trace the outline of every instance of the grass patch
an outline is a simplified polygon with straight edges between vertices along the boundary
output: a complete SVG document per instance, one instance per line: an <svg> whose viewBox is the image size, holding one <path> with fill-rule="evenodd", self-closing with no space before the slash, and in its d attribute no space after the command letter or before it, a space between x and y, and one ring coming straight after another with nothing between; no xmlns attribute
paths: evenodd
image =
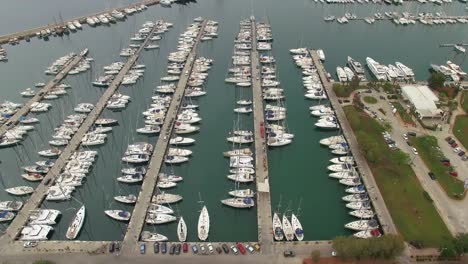
<svg viewBox="0 0 468 264"><path fill-rule="evenodd" d="M399 150L391 151L385 142L381 133L385 128L360 109L353 106L346 106L344 109L348 119L355 133L360 146L365 156L368 161L376 181L392 217L399 231L407 241L418 240L422 242L424 246L433 247L439 247L445 244L453 238L435 208L431 201L424 195L424 191L410 166L408 165L409 159L408 155Z"/></svg>
<svg viewBox="0 0 468 264"><path fill-rule="evenodd" d="M462 108L466 114L467 112L468 114L468 91L464 91L462 94L461 99L461 104Z"/></svg>
<svg viewBox="0 0 468 264"><path fill-rule="evenodd" d="M458 115L456 117L453 129L453 133L455 136L464 147L466 149L468 149L468 115Z"/></svg>
<svg viewBox="0 0 468 264"><path fill-rule="evenodd" d="M335 93L338 97L349 97L354 90L356 90L356 88L348 84L336 83L333 84L333 89Z"/></svg>
<svg viewBox="0 0 468 264"><path fill-rule="evenodd" d="M369 104L375 104L377 103L377 99L375 97L369 96L364 96L363 99L363 101Z"/></svg>
<svg viewBox="0 0 468 264"><path fill-rule="evenodd" d="M392 102L392 103L395 107L397 109L398 113L402 119L405 123L413 125L415 124L413 120L411 115L406 111L400 103L396 102Z"/></svg>
<svg viewBox="0 0 468 264"><path fill-rule="evenodd" d="M463 199L465 195L464 183L455 177L448 174L449 167L444 166L440 160L445 158L443 154L439 149L438 143L436 138L432 136L423 136L410 139L417 149L420 156L423 160L426 165L435 175L439 184L440 184L448 196L453 199Z"/></svg>

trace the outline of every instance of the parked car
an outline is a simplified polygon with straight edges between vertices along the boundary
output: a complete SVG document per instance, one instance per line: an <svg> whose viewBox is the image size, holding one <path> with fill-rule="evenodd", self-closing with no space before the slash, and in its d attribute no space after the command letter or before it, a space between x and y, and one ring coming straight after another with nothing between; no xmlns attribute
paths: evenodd
<svg viewBox="0 0 468 264"><path fill-rule="evenodd" d="M174 254L176 246L174 245L176 244L172 244L170 247L169 254L172 255Z"/></svg>
<svg viewBox="0 0 468 264"><path fill-rule="evenodd" d="M183 252L186 253L188 252L188 244L187 243L183 243L182 248Z"/></svg>
<svg viewBox="0 0 468 264"><path fill-rule="evenodd" d="M463 151L458 147L457 147L452 150L456 153L460 153L458 152Z"/></svg>
<svg viewBox="0 0 468 264"><path fill-rule="evenodd" d="M408 146L412 146L412 144L409 140L407 141L406 142Z"/></svg>
<svg viewBox="0 0 468 264"><path fill-rule="evenodd" d="M461 157L463 157L465 155L465 151L460 151L460 153L459 151L457 155Z"/></svg>
<svg viewBox="0 0 468 264"><path fill-rule="evenodd" d="M218 254L222 254L223 251L221 247L217 246L219 247L216 247L216 250Z"/></svg>
<svg viewBox="0 0 468 264"><path fill-rule="evenodd" d="M195 255L196 254L198 253L198 249L197 245L193 244L195 245L192 245L191 249L192 247L192 251Z"/></svg>
<svg viewBox="0 0 468 264"><path fill-rule="evenodd" d="M115 248L114 242L110 242L109 245L109 250L108 248L109 252L109 253L113 253L114 252L114 248Z"/></svg>
<svg viewBox="0 0 468 264"><path fill-rule="evenodd" d="M167 242L162 242L161 247L161 252L162 254L166 254L167 250Z"/></svg>
<svg viewBox="0 0 468 264"><path fill-rule="evenodd" d="M140 252L141 254L145 254L146 250L146 246L145 243L141 243L140 246Z"/></svg>
<svg viewBox="0 0 468 264"><path fill-rule="evenodd" d="M295 253L293 251L289 250L285 251L284 251L283 255L285 256L283 257L294 257L295 255Z"/></svg>
<svg viewBox="0 0 468 264"><path fill-rule="evenodd" d="M418 135L414 132L408 132L407 135L411 136L415 136Z"/></svg>
<svg viewBox="0 0 468 264"><path fill-rule="evenodd" d="M245 244L247 245L245 246L250 253L253 253L254 252L254 248L249 244Z"/></svg>
<svg viewBox="0 0 468 264"><path fill-rule="evenodd" d="M412 152L416 155L418 155L418 153L417 149L413 147L412 150Z"/></svg>
<svg viewBox="0 0 468 264"><path fill-rule="evenodd" d="M118 252L120 251L120 242L115 242L115 251Z"/></svg>
<svg viewBox="0 0 468 264"><path fill-rule="evenodd" d="M237 243L236 245L239 250L241 253L242 254L244 255L246 253L246 249L245 248L241 243Z"/></svg>
<svg viewBox="0 0 468 264"><path fill-rule="evenodd" d="M428 174L429 176L432 180L436 180L436 178L433 172L429 172Z"/></svg>
<svg viewBox="0 0 468 264"><path fill-rule="evenodd" d="M28 241L24 243L23 246L25 248L32 248L37 246L38 244L38 242L34 241Z"/></svg>
<svg viewBox="0 0 468 264"><path fill-rule="evenodd" d="M449 136L444 139L448 142L450 142L452 140L454 140Z"/></svg>
<svg viewBox="0 0 468 264"><path fill-rule="evenodd" d="M222 244L222 248L225 254L229 254L229 248L226 244Z"/></svg>
<svg viewBox="0 0 468 264"><path fill-rule="evenodd" d="M454 148L458 147L458 144L455 142L451 144L451 147Z"/></svg>
<svg viewBox="0 0 468 264"><path fill-rule="evenodd" d="M407 134L403 134L402 137L406 140L408 140L408 138Z"/></svg>
<svg viewBox="0 0 468 264"><path fill-rule="evenodd" d="M208 243L207 246L208 249L210 254L212 254L214 251L214 249L211 243Z"/></svg>
<svg viewBox="0 0 468 264"><path fill-rule="evenodd" d="M202 254L206 254L206 248L204 244L200 244L200 251Z"/></svg>
<svg viewBox="0 0 468 264"><path fill-rule="evenodd" d="M448 173L452 176L457 177L458 175L459 174L455 171L451 171Z"/></svg>
<svg viewBox="0 0 468 264"><path fill-rule="evenodd" d="M180 243L176 245L175 248L175 254L178 255L179 255L181 251L181 247L182 247Z"/></svg>
<svg viewBox="0 0 468 264"><path fill-rule="evenodd" d="M159 253L160 249L160 247L159 242L154 242L154 253L157 254Z"/></svg>
<svg viewBox="0 0 468 264"><path fill-rule="evenodd" d="M237 255L239 251L238 250L234 245L231 245L231 249L235 255Z"/></svg>
<svg viewBox="0 0 468 264"><path fill-rule="evenodd" d="M259 252L260 250L260 245L258 243L254 243L253 246L255 249L255 250Z"/></svg>
<svg viewBox="0 0 468 264"><path fill-rule="evenodd" d="M468 155L467 157L466 155L462 157L463 162L464 161L468 160Z"/></svg>

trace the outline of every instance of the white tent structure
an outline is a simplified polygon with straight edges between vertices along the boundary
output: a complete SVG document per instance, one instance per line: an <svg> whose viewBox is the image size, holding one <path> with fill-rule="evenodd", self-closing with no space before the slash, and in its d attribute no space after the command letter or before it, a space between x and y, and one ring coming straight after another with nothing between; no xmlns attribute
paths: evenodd
<svg viewBox="0 0 468 264"><path fill-rule="evenodd" d="M401 87L403 97L410 102L414 109L420 119L428 118L432 119L437 118L442 118L443 114L442 110L438 108L436 104L439 102L439 98L425 85L406 85Z"/></svg>

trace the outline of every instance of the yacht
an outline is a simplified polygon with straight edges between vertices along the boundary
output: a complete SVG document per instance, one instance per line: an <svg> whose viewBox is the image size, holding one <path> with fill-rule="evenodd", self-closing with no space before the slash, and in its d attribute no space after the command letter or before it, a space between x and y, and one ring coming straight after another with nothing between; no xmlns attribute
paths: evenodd
<svg viewBox="0 0 468 264"><path fill-rule="evenodd" d="M250 189L237 189L232 191L231 192L230 190L229 195L240 198L250 198L254 197L255 193Z"/></svg>
<svg viewBox="0 0 468 264"><path fill-rule="evenodd" d="M135 183L142 182L143 180L143 175L141 174L134 174L132 175L124 175L120 177L117 178L117 181L125 183Z"/></svg>
<svg viewBox="0 0 468 264"><path fill-rule="evenodd" d="M253 182L254 180L254 178L252 174L248 173L237 173L235 174L231 174L226 177L229 179L238 182L244 183Z"/></svg>
<svg viewBox="0 0 468 264"><path fill-rule="evenodd" d="M51 201L59 201L71 199L71 193L74 191L75 187L73 186L58 186L56 185L49 188L48 191L46 198L46 200Z"/></svg>
<svg viewBox="0 0 468 264"><path fill-rule="evenodd" d="M6 192L13 195L20 196L30 194L34 192L34 190L32 187L28 186L17 186L19 187L14 187L5 189Z"/></svg>
<svg viewBox="0 0 468 264"><path fill-rule="evenodd" d="M415 75L412 69L408 67L400 62L396 62L395 65L405 74L407 78L412 79L414 79Z"/></svg>
<svg viewBox="0 0 468 264"><path fill-rule="evenodd" d="M360 210L355 210L350 212L349 214L358 218L365 219L369 219L374 217L375 215L374 211L367 209L362 209Z"/></svg>
<svg viewBox="0 0 468 264"><path fill-rule="evenodd" d="M379 227L379 225L377 221L373 219L369 220L359 220L351 222L345 225L346 228L359 231L362 231L370 229L374 229Z"/></svg>
<svg viewBox="0 0 468 264"><path fill-rule="evenodd" d="M206 241L207 237L208 238L210 226L210 221L208 211L206 207L207 206L203 206L198 221L198 229L197 227L198 233L198 238L202 241Z"/></svg>
<svg viewBox="0 0 468 264"><path fill-rule="evenodd" d="M344 163L353 164L354 162L354 157L352 156L344 156L340 157L332 158L330 161L335 164L346 164Z"/></svg>
<svg viewBox="0 0 468 264"><path fill-rule="evenodd" d="M387 79L387 72L384 67L384 66L380 64L371 58L367 56L366 61L367 65L378 81L386 81Z"/></svg>
<svg viewBox="0 0 468 264"><path fill-rule="evenodd" d="M141 134L155 134L159 133L161 128L160 127L159 125L146 125L142 128L138 128L136 131Z"/></svg>
<svg viewBox="0 0 468 264"><path fill-rule="evenodd" d="M167 155L165 158L165 163L170 164L178 164L183 163L188 161L190 159L187 157L181 156L177 156Z"/></svg>
<svg viewBox="0 0 468 264"><path fill-rule="evenodd" d="M0 211L0 223L5 222L11 221L15 216L15 213L8 211Z"/></svg>
<svg viewBox="0 0 468 264"><path fill-rule="evenodd" d="M167 241L168 239L167 237L161 234L157 233L152 233L148 231L143 231L141 234L141 241L148 242L160 242Z"/></svg>
<svg viewBox="0 0 468 264"><path fill-rule="evenodd" d="M174 213L172 209L168 207L162 205L156 204L150 204L150 206L148 208L148 213L152 213L159 214L157 213L166 214L172 214Z"/></svg>
<svg viewBox="0 0 468 264"><path fill-rule="evenodd" d="M237 198L232 198L221 200L222 203L228 206L229 206L237 208L250 208L254 206L255 204L253 199L248 197L244 198L243 198L235 197Z"/></svg>
<svg viewBox="0 0 468 264"><path fill-rule="evenodd" d="M169 182L179 182L183 180L183 178L182 176L166 174L164 173L159 173L158 178L160 181Z"/></svg>
<svg viewBox="0 0 468 264"><path fill-rule="evenodd" d="M345 190L348 193L356 194L360 193L364 193L366 192L365 187L364 185L357 185L359 186L350 187Z"/></svg>
<svg viewBox="0 0 468 264"><path fill-rule="evenodd" d="M284 238L282 223L277 213L275 212L273 216L273 225L272 223L273 229L274 237L276 241L282 241Z"/></svg>
<svg viewBox="0 0 468 264"><path fill-rule="evenodd" d="M359 202L368 201L369 199L369 195L368 197L367 193L362 193L358 194L350 194L343 197L342 198L343 201L348 202Z"/></svg>
<svg viewBox="0 0 468 264"><path fill-rule="evenodd" d="M357 232L353 236L364 239L375 237L380 237L381 235L381 234L378 228L374 228L376 229L369 229Z"/></svg>
<svg viewBox="0 0 468 264"><path fill-rule="evenodd" d="M177 230L178 238L180 242L184 242L186 241L187 233L187 227L185 222L183 218L184 217L180 217L178 224Z"/></svg>
<svg viewBox="0 0 468 264"><path fill-rule="evenodd" d="M352 70L348 67L343 67L343 69L346 75L348 81L352 81L355 75Z"/></svg>
<svg viewBox="0 0 468 264"><path fill-rule="evenodd" d="M244 114L251 113L253 111L252 108L248 107L238 107L240 108L236 108L235 107L234 112L239 113L246 113Z"/></svg>
<svg viewBox="0 0 468 264"><path fill-rule="evenodd" d="M22 229L21 233L20 240L27 241L35 241L48 240L49 233L53 230L53 227L46 225L30 225L32 226L27 226Z"/></svg>
<svg viewBox="0 0 468 264"><path fill-rule="evenodd" d="M108 125L114 125L118 123L118 120L114 119L104 118L100 118L95 121L95 125L105 126Z"/></svg>
<svg viewBox="0 0 468 264"><path fill-rule="evenodd" d="M30 88L27 88L26 90L20 93L23 97L31 97L35 96L36 92Z"/></svg>
<svg viewBox="0 0 468 264"><path fill-rule="evenodd" d="M275 147L287 145L293 142L292 141L292 140L288 138L282 136L276 137L271 137L269 136L267 141L267 145L271 147Z"/></svg>
<svg viewBox="0 0 468 264"><path fill-rule="evenodd" d="M128 155L123 157L122 160L123 161L128 163L132 163L136 164L141 163L145 163L149 161L150 157L149 155L145 154L136 154L132 155Z"/></svg>
<svg viewBox="0 0 468 264"><path fill-rule="evenodd" d="M229 151L223 152L223 154L225 157L240 156L249 156L253 155L253 152L248 148L243 148L241 149L236 149Z"/></svg>
<svg viewBox="0 0 468 264"><path fill-rule="evenodd" d="M83 205L78 211L76 214L66 233L66 238L70 240L74 240L76 238L80 231L83 225L85 218L85 206Z"/></svg>
<svg viewBox="0 0 468 264"><path fill-rule="evenodd" d="M298 218L293 214L292 213L291 220L291 224L293 228L295 236L298 241L302 241L304 238L304 232L302 228L302 226Z"/></svg>
<svg viewBox="0 0 468 264"><path fill-rule="evenodd" d="M27 180L32 182L41 181L43 180L44 176L38 173L25 173L27 174L22 174L21 177Z"/></svg>
<svg viewBox="0 0 468 264"><path fill-rule="evenodd" d="M52 225L56 224L57 219L61 213L60 211L51 209L37 209L35 210L31 210L29 216L28 221L29 219L29 224L34 225Z"/></svg>
<svg viewBox="0 0 468 264"><path fill-rule="evenodd" d="M345 139L343 135L339 135L337 136L333 136L326 138L320 140L319 142L321 145L325 145L328 146L334 144L340 143L345 141ZM314 110L312 111L317 111L315 110Z"/></svg>
<svg viewBox="0 0 468 264"><path fill-rule="evenodd" d="M131 194L129 195L119 196L115 196L114 199L119 202L127 204L132 204L136 203L137 199L138 199L136 195Z"/></svg>
<svg viewBox="0 0 468 264"><path fill-rule="evenodd" d="M318 55L320 60L323 61L325 61L325 54L323 50L322 49L318 49L317 51L317 55Z"/></svg>
<svg viewBox="0 0 468 264"><path fill-rule="evenodd" d="M287 241L292 241L294 238L294 233L295 233L293 228L290 222L285 214L283 214L282 223L282 225L283 231Z"/></svg>
<svg viewBox="0 0 468 264"><path fill-rule="evenodd" d="M131 216L131 213L127 211L121 210L105 210L104 213L108 216L116 220L123 221L129 221Z"/></svg>
<svg viewBox="0 0 468 264"><path fill-rule="evenodd" d="M171 222L176 221L176 217L168 214L156 213L147 213L145 222L148 224L163 224Z"/></svg>
<svg viewBox="0 0 468 264"><path fill-rule="evenodd" d="M255 139L251 136L235 136L231 137L228 137L227 140L228 141L233 143L246 144L252 143L254 140Z"/></svg>
<svg viewBox="0 0 468 264"><path fill-rule="evenodd" d="M346 207L353 210L369 210L371 209L371 205L369 201L364 201L362 202L351 202L346 204Z"/></svg>
<svg viewBox="0 0 468 264"><path fill-rule="evenodd" d="M191 138L177 137L170 139L169 144L174 145L190 145L196 142L195 141L195 140Z"/></svg>
<svg viewBox="0 0 468 264"><path fill-rule="evenodd" d="M24 117L20 117L19 122L22 124L29 124L38 123L39 121L39 119L32 117L22 116Z"/></svg>
<svg viewBox="0 0 468 264"><path fill-rule="evenodd" d="M338 79L340 82L344 82L348 81L347 75L346 74L342 67L337 67L336 70L336 74L337 72Z"/></svg>
<svg viewBox="0 0 468 264"><path fill-rule="evenodd" d="M167 189L172 188L177 186L177 183L176 182L166 181L160 181L157 183L157 187L160 189Z"/></svg>
<svg viewBox="0 0 468 264"><path fill-rule="evenodd" d="M180 156L184 157L189 156L192 154L192 151L187 149L173 148L169 148L167 155L174 156Z"/></svg>
<svg viewBox="0 0 468 264"><path fill-rule="evenodd" d="M143 174L143 176L146 172L146 168L144 167L133 167L129 168L123 168L121 171L122 173L127 174L133 175L136 174Z"/></svg>
<svg viewBox="0 0 468 264"><path fill-rule="evenodd" d="M22 168L29 173L39 173L43 174L48 172L49 171L49 167L41 166L27 166Z"/></svg>
<svg viewBox="0 0 468 264"><path fill-rule="evenodd" d="M344 179L340 179L339 182L340 183L347 186L357 186L362 184L359 178L342 178Z"/></svg>
<svg viewBox="0 0 468 264"><path fill-rule="evenodd" d="M23 202L19 201L3 201L1 202L0 203L0 210L5 211L16 211L20 210L23 205Z"/></svg>
<svg viewBox="0 0 468 264"><path fill-rule="evenodd" d="M183 199L182 196L174 194L166 193L162 192L162 193L156 195L152 197L152 202L158 204L167 204L176 203L182 200Z"/></svg>

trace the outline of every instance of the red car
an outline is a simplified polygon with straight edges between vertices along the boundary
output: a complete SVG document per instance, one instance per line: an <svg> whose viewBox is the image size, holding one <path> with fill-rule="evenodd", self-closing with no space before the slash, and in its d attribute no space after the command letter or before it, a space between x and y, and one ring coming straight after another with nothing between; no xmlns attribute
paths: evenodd
<svg viewBox="0 0 468 264"><path fill-rule="evenodd" d="M246 249L245 248L241 243L237 243L237 245L236 245L239 250L241 253L242 254L244 255L246 253Z"/></svg>
<svg viewBox="0 0 468 264"><path fill-rule="evenodd" d="M183 243L183 252L186 253L188 252L188 244L187 243Z"/></svg>
<svg viewBox="0 0 468 264"><path fill-rule="evenodd" d="M448 173L451 174L449 175L456 177L458 176L458 173L456 171L452 171Z"/></svg>

